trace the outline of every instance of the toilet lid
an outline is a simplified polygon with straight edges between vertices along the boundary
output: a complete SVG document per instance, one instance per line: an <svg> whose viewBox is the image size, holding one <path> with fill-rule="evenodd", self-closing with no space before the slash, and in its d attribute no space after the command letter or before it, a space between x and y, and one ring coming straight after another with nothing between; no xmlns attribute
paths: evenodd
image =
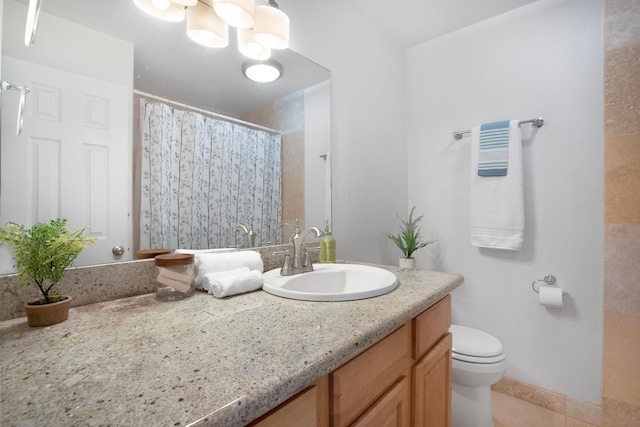
<svg viewBox="0 0 640 427"><path fill-rule="evenodd" d="M503 353L503 347L501 343L498 339L487 333L473 328L457 325L451 325L450 330L452 334L453 348L453 352L458 354L472 357L487 358L493 358Z"/></svg>

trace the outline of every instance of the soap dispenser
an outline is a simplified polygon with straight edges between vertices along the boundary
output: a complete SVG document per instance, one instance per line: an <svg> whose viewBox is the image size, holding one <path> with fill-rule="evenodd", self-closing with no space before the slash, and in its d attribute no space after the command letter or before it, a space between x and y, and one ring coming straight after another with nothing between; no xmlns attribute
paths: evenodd
<svg viewBox="0 0 640 427"><path fill-rule="evenodd" d="M330 230L329 225L329 221L325 219L325 231L324 235L320 239L320 263L336 263L336 241L333 237Z"/></svg>

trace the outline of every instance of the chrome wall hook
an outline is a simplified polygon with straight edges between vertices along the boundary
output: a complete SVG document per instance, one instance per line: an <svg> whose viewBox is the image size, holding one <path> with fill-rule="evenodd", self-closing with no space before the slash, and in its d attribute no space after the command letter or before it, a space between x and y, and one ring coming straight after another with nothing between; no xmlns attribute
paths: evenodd
<svg viewBox="0 0 640 427"><path fill-rule="evenodd" d="M23 128L24 116L24 112L26 100L26 96L30 91L29 87L22 85L17 85L10 83L6 81L2 81L1 85L2 90L12 90L19 91L20 93L16 131L16 135L19 136L21 135Z"/></svg>

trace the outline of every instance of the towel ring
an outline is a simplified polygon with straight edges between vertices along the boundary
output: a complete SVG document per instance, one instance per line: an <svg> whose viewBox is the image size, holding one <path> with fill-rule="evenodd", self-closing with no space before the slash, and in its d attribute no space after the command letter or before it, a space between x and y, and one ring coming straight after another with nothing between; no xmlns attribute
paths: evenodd
<svg viewBox="0 0 640 427"><path fill-rule="evenodd" d="M539 289L535 286L537 282L543 282L547 284L548 285L554 285L556 282L556 278L554 275L550 274L546 274L543 279L534 280L531 285L534 292L539 293Z"/></svg>

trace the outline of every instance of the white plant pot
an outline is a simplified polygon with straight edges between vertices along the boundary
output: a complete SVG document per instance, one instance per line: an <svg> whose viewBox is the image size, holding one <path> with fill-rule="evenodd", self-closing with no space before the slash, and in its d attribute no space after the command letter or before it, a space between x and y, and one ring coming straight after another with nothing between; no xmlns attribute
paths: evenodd
<svg viewBox="0 0 640 427"><path fill-rule="evenodd" d="M416 259L414 258L408 258L400 257L399 260L399 267L403 268L414 269L416 268Z"/></svg>

